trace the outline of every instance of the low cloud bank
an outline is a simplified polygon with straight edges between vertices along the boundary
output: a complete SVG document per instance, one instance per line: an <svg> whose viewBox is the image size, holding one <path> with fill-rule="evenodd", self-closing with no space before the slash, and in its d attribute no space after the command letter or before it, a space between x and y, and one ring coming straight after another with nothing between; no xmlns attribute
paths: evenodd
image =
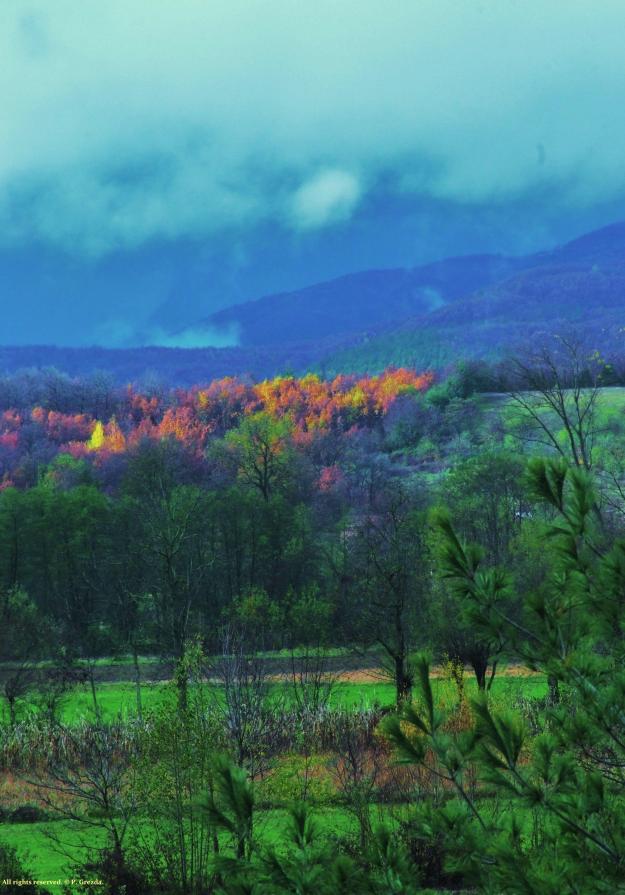
<svg viewBox="0 0 625 895"><path fill-rule="evenodd" d="M340 225L359 213L369 197L385 192L454 202L503 204L548 187L563 206L585 207L625 191L625 118L620 114L625 68L621 37L625 30L625 7L620 0L568 0L484 3L477 0L421 0L417 4L394 0L383 4L326 0L307 5L275 0L263 4L240 0L188 0L183 4L153 4L145 0L115 0L87 7L78 0L32 0L28 4L6 3L0 7L0 92L4 127L0 142L0 241L5 244L50 243L79 254L97 256L157 239L204 238L216 233L241 233L268 221L301 235Z"/></svg>
<svg viewBox="0 0 625 895"><path fill-rule="evenodd" d="M142 337L142 344L173 348L205 348L212 347L216 348L235 347L239 345L239 336L238 327L234 324L223 328L205 327L199 326L185 329L177 333L168 334L160 330L152 330Z"/></svg>

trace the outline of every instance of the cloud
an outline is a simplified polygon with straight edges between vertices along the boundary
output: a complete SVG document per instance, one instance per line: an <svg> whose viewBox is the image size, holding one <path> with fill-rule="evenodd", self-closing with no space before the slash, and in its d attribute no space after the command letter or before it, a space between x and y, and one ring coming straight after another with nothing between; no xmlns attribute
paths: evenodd
<svg viewBox="0 0 625 895"><path fill-rule="evenodd" d="M293 195L291 209L293 222L296 227L303 230L320 228L330 223L346 220L350 217L360 198L361 188L358 179L351 173L335 169L320 172L300 186Z"/></svg>
<svg viewBox="0 0 625 895"><path fill-rule="evenodd" d="M218 348L239 346L239 327L234 323L219 328L199 325L182 329L176 332L171 332L159 327L138 328L126 320L117 318L104 321L95 328L94 343L99 345L117 348L152 346L175 348L202 348L213 347Z"/></svg>
<svg viewBox="0 0 625 895"><path fill-rule="evenodd" d="M551 189L563 205L582 207L606 200L625 189L625 119L619 115L625 87L625 62L621 42L625 21L623 0L552 0L497 0L421 0L363 4L361 0L319 0L312 5L285 0L186 0L183 4L128 0L85 5L81 0L18 0L0 5L0 99L3 119L0 140L0 240L7 243L45 242L81 254L100 255L157 239L206 238L214 234L240 233L267 222L301 233L334 226L357 214L369 196L387 193L467 204L511 202L526 194Z"/></svg>
<svg viewBox="0 0 625 895"><path fill-rule="evenodd" d="M151 330L141 338L141 344L175 348L200 348L213 347L217 348L232 347L239 345L239 334L237 325L233 324L222 328L207 327L202 326L187 328L177 333L170 334L158 329Z"/></svg>

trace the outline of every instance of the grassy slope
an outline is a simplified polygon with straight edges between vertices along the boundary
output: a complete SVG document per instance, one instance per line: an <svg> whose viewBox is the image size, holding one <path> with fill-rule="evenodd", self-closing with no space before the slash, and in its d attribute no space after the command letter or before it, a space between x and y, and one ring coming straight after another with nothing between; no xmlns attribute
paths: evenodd
<svg viewBox="0 0 625 895"><path fill-rule="evenodd" d="M625 412L625 387L613 386L601 389L598 397L596 406L598 437L597 441L599 445L608 425L619 415ZM520 414L514 400L508 394L483 394L475 396L475 401L488 418L501 417L507 428L515 429L515 419L524 419L524 414ZM541 413L555 431L559 430L560 424L554 412L541 411Z"/></svg>

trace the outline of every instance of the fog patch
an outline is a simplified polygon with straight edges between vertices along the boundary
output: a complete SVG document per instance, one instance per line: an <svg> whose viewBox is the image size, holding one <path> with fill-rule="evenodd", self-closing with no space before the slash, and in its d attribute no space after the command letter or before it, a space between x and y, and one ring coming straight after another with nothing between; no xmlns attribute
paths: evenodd
<svg viewBox="0 0 625 895"><path fill-rule="evenodd" d="M159 347L192 349L236 347L240 344L238 324L234 323L219 327L201 325L182 329L176 332L172 332L159 327L138 328L123 320L113 319L105 322L98 327L95 334L95 344L100 347L123 349L154 346Z"/></svg>
<svg viewBox="0 0 625 895"><path fill-rule="evenodd" d="M167 333L159 329L155 329L149 332L145 337L144 345L151 345L161 347L190 349L207 348L218 348L235 347L240 344L239 331L238 325L232 324L221 328L200 326L187 328L176 333Z"/></svg>
<svg viewBox="0 0 625 895"><path fill-rule="evenodd" d="M425 287L422 291L423 296L427 303L428 309L429 311L433 311L444 306L446 302L443 295L436 289L432 287Z"/></svg>

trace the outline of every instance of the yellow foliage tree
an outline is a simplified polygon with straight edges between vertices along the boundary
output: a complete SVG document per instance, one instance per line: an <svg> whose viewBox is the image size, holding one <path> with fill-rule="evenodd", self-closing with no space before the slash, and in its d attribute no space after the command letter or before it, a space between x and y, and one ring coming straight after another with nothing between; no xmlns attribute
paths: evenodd
<svg viewBox="0 0 625 895"><path fill-rule="evenodd" d="M87 445L90 450L98 450L102 448L105 438L105 433L103 424L99 421L96 421L93 431Z"/></svg>

